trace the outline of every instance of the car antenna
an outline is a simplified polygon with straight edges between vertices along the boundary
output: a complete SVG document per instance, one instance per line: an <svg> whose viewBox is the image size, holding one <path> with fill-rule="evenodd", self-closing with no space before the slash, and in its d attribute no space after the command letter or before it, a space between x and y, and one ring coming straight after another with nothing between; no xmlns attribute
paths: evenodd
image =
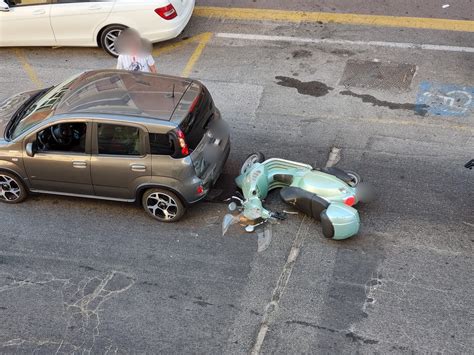
<svg viewBox="0 0 474 355"><path fill-rule="evenodd" d="M175 83L173 83L172 95L171 96L173 99L175 96Z"/></svg>

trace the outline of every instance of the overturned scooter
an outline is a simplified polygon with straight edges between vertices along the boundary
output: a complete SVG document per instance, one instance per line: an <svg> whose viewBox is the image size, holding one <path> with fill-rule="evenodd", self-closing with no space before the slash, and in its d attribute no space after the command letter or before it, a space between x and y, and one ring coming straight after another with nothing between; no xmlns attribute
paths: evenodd
<svg viewBox="0 0 474 355"><path fill-rule="evenodd" d="M240 174L236 179L236 183L243 193L242 197L235 196L229 206L229 210L241 212L237 215L227 214L223 222L223 234L225 234L230 226L237 223L245 225L247 231L252 232L255 227L266 222L273 222L284 218L284 214L272 212L264 208L262 202L271 190L281 187L280 196L284 201L309 216L321 222L324 236L336 240L346 239L357 234L360 226L359 214L352 206L362 201L367 202L373 195L368 186L363 184L358 174L334 168L315 169L309 165L282 159L271 158L266 161L262 153L254 153L249 156L242 166Z"/></svg>

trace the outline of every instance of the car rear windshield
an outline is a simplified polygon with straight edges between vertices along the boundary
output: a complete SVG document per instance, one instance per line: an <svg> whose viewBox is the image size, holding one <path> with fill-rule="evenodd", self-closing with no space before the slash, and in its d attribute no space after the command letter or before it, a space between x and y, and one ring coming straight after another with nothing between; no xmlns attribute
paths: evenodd
<svg viewBox="0 0 474 355"><path fill-rule="evenodd" d="M189 85L189 81L146 73L122 71L86 72L75 85L57 108L57 114L72 112L114 114L136 116L169 120L177 104Z"/></svg>

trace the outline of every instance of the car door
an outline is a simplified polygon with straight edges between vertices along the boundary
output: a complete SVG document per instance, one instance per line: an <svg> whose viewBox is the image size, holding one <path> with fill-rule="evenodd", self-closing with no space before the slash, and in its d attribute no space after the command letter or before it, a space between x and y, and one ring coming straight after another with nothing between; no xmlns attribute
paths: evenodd
<svg viewBox="0 0 474 355"><path fill-rule="evenodd" d="M136 188L141 184L148 182L151 178L151 157L146 146L146 142L147 136L145 128L138 125L120 123L96 122L94 125L92 154L91 161L91 173L94 190L96 195L102 197L130 200L135 199Z"/></svg>
<svg viewBox="0 0 474 355"><path fill-rule="evenodd" d="M97 40L94 36L96 29L106 20L116 2L112 1L66 0L54 0L51 10L51 25L58 45L81 46L90 46L97 45Z"/></svg>
<svg viewBox="0 0 474 355"><path fill-rule="evenodd" d="M91 177L91 167L90 163L91 157L91 139L92 123L84 120L77 121L67 121L60 123L63 125L72 125L81 132L74 144L59 144L44 146L42 142L46 138L41 138L44 134L51 136L50 131L57 129L58 124L52 124L41 127L33 134L24 139L24 164L32 190L38 191L69 194L88 195L93 195L93 191ZM31 142L35 148L33 156L29 156L26 152L26 145Z"/></svg>
<svg viewBox="0 0 474 355"><path fill-rule="evenodd" d="M51 4L50 0L8 0L9 10L0 12L0 46L48 46L55 45L55 40L50 21Z"/></svg>

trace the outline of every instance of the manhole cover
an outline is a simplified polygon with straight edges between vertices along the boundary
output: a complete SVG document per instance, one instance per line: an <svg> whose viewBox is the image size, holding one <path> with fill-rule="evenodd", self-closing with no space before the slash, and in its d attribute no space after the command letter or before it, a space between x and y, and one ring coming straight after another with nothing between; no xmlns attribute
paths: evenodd
<svg viewBox="0 0 474 355"><path fill-rule="evenodd" d="M349 60L346 65L340 84L346 87L356 87L372 89L392 90L395 89L404 91L409 89L414 75L416 71L416 66L411 64L389 63L366 61Z"/></svg>

